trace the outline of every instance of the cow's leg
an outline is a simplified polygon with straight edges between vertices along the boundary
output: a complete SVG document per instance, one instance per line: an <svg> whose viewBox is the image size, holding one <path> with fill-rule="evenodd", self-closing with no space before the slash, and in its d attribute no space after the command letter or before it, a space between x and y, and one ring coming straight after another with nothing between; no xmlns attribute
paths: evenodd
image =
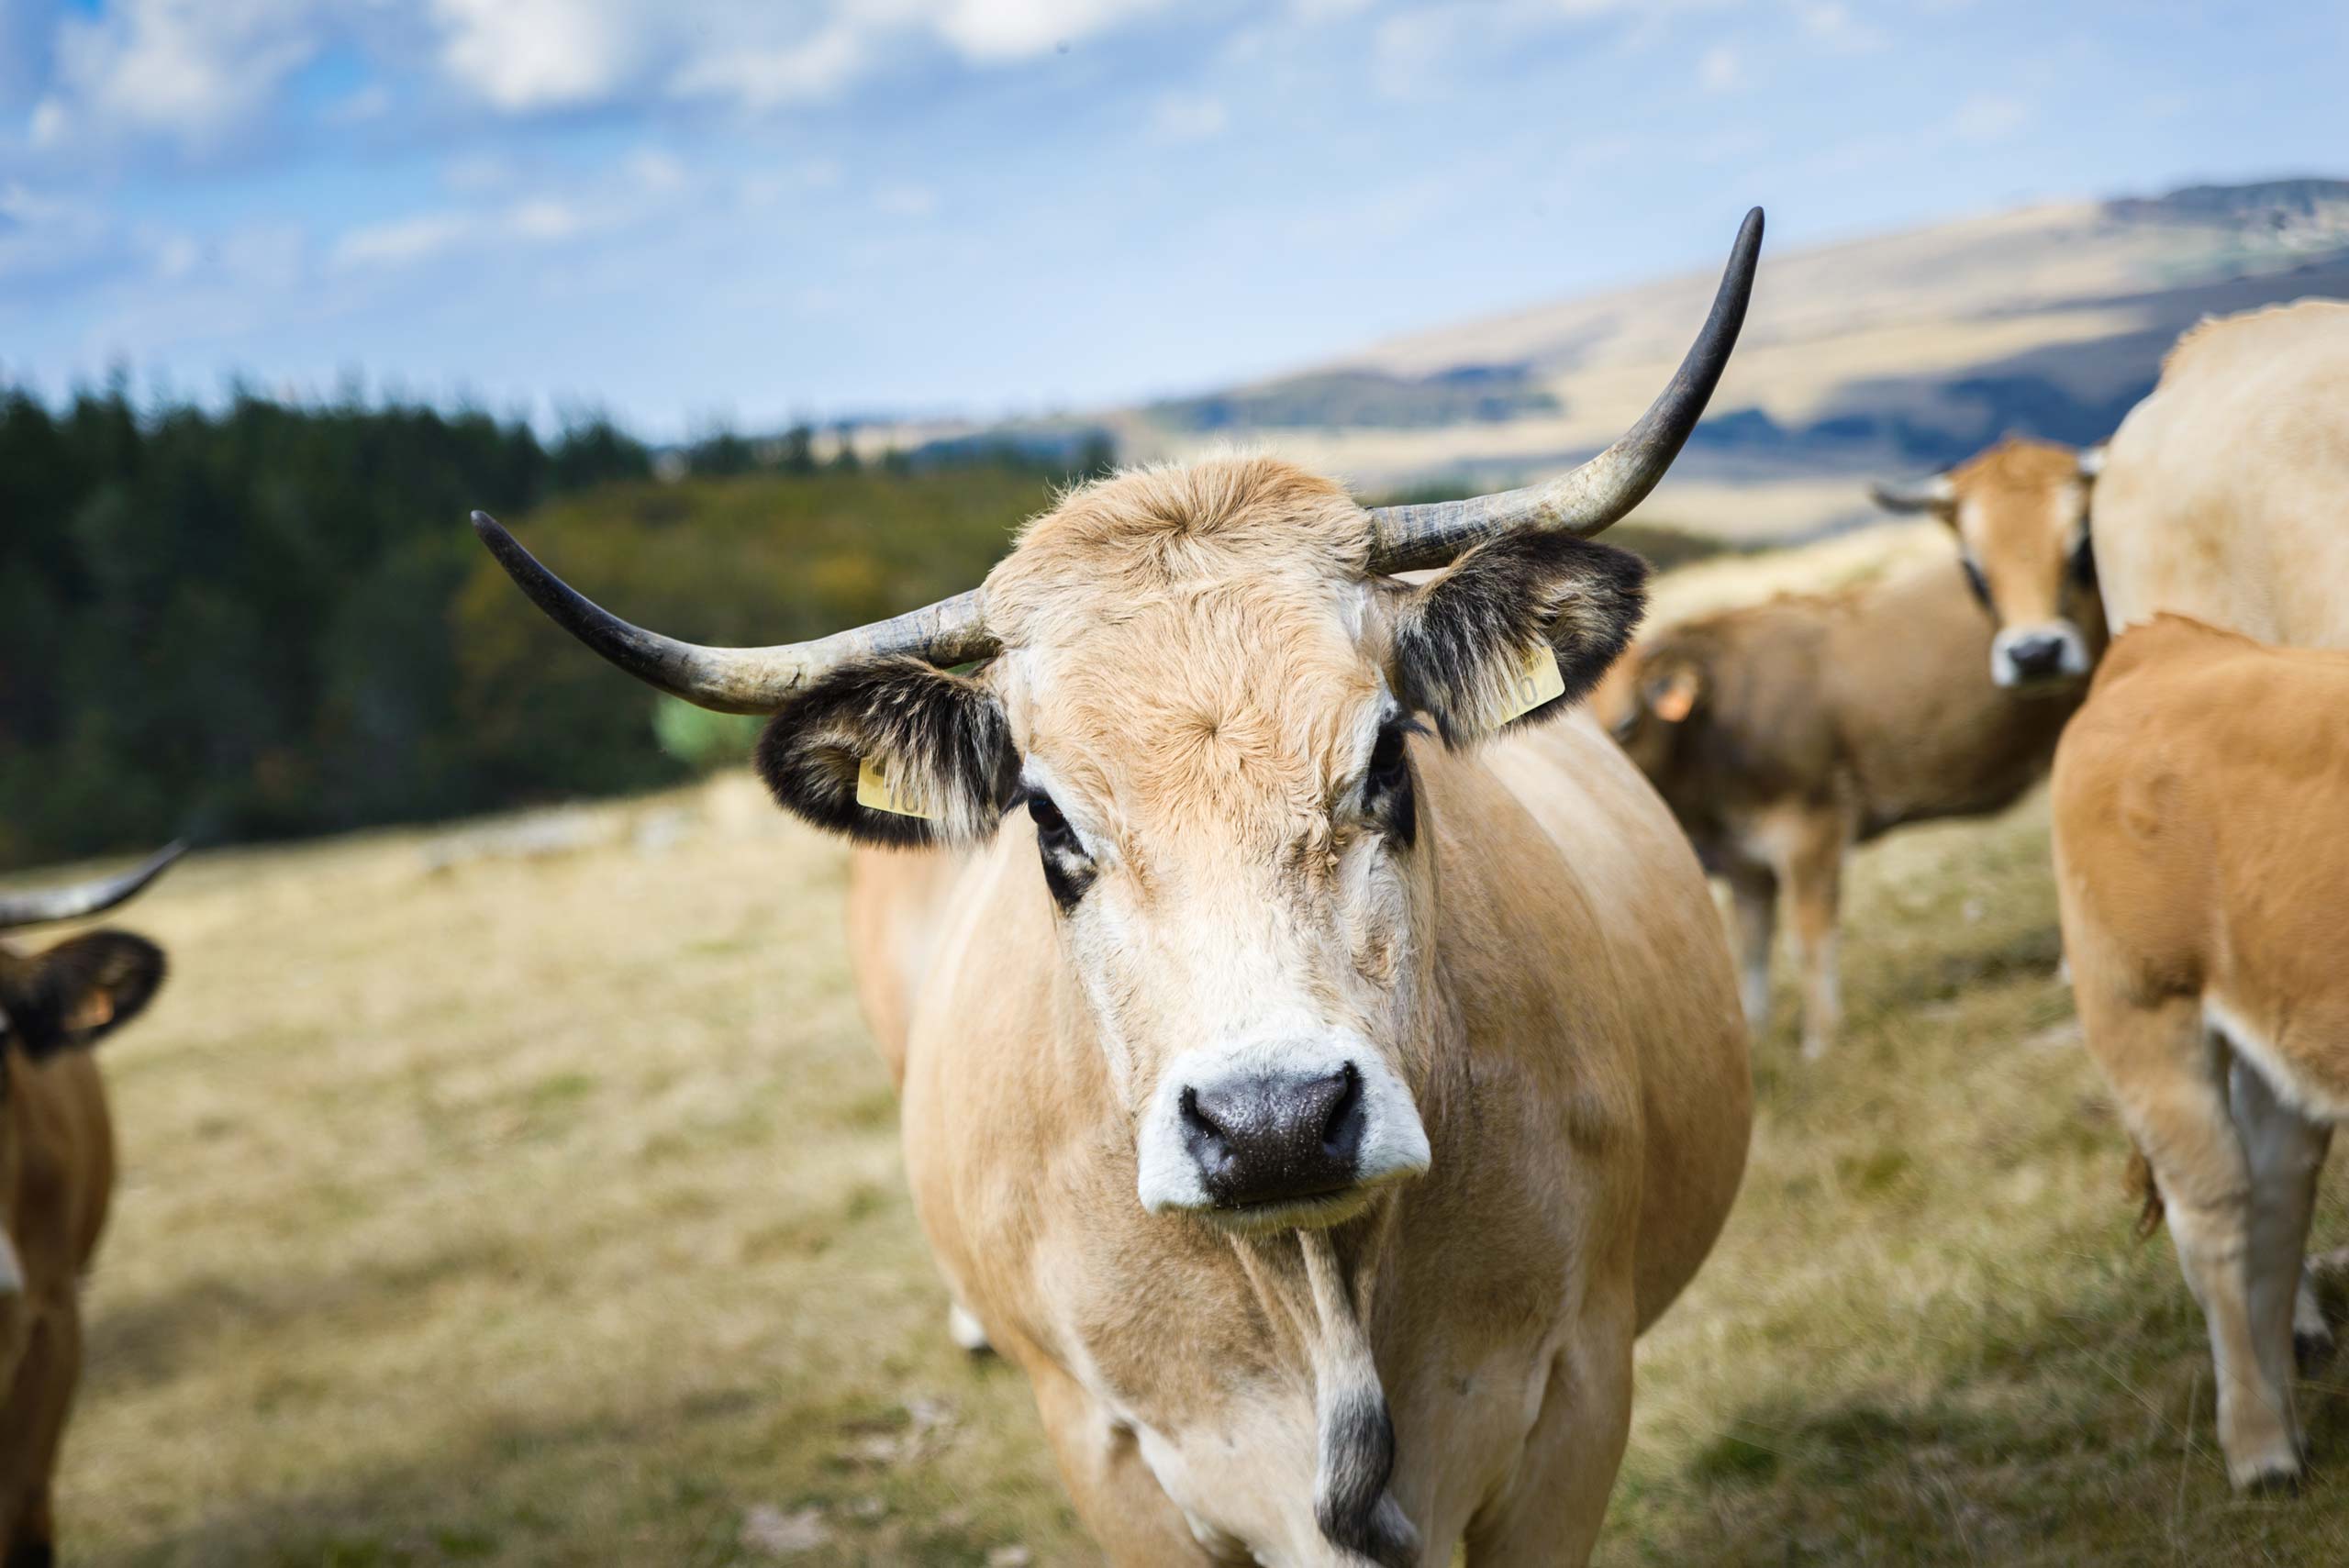
<svg viewBox="0 0 2349 1568"><path fill-rule="evenodd" d="M2336 1343L2332 1329L2324 1314L2318 1284L2318 1273L2312 1262L2304 1269L2296 1292L2292 1325L2295 1359L2302 1375L2312 1375L2331 1359Z"/></svg>
<svg viewBox="0 0 2349 1568"><path fill-rule="evenodd" d="M1843 814L1839 808L1806 813L1791 820L1782 872L1787 886L1801 967L1804 1007L1802 1057L1814 1061L1823 1054L1840 1029L1841 1001L1838 965L1838 927L1842 862L1851 837Z"/></svg>
<svg viewBox="0 0 2349 1568"><path fill-rule="evenodd" d="M1738 858L1728 861L1725 875L1731 891L1740 968L1740 995L1749 1029L1757 1034L1767 1025L1771 997L1771 966L1776 933L1779 887L1777 875L1766 863Z"/></svg>
<svg viewBox="0 0 2349 1568"><path fill-rule="evenodd" d="M991 1353L993 1348L983 1324L960 1301L950 1298L948 1330L950 1339L958 1348L974 1356L982 1356Z"/></svg>
<svg viewBox="0 0 2349 1568"><path fill-rule="evenodd" d="M2110 1081L2127 1126L2154 1171L2182 1271L2204 1314L2214 1362L2220 1440L2232 1483L2240 1489L2296 1482L2301 1467L2289 1414L2288 1395L2263 1366L2251 1305L2253 1172L2230 1109L2220 1054L2206 1033L2198 1000L2179 997L2149 1006L2138 1006L2087 981L2076 988L2085 1042Z"/></svg>
<svg viewBox="0 0 2349 1568"><path fill-rule="evenodd" d="M2305 1435L2299 1425L2293 1394L2300 1298L2311 1295L2303 1267L2308 1232L2332 1129L2306 1119L2280 1101L2260 1073L2238 1055L2232 1074L2231 1106L2249 1163L2252 1182L2249 1294L2255 1344L2264 1374L2283 1395L2286 1418L2298 1450L2305 1451Z"/></svg>
<svg viewBox="0 0 2349 1568"><path fill-rule="evenodd" d="M0 1437L0 1476L23 1488L14 1499L17 1511L6 1542L6 1555L0 1568L46 1568L55 1559L51 1488L58 1452L71 1410L81 1366L82 1342L77 1306L70 1305L43 1314L34 1329L4 1415L22 1426ZM7 1504L0 1501L0 1516L6 1515Z"/></svg>
<svg viewBox="0 0 2349 1568"><path fill-rule="evenodd" d="M1471 1568L1539 1568L1586 1563L1597 1540L1628 1437L1631 1402L1633 1320L1628 1302L1620 1311L1586 1312L1583 1328L1555 1361L1539 1416L1528 1438L1510 1488L1473 1520L1466 1535L1466 1561Z"/></svg>
<svg viewBox="0 0 2349 1568"><path fill-rule="evenodd" d="M1131 1431L1119 1429L1078 1383L1048 1363L1030 1371L1043 1425L1076 1512L1110 1562L1123 1568L1152 1568L1159 1564L1208 1568L1217 1562L1195 1539L1183 1514L1167 1496L1143 1460Z"/></svg>

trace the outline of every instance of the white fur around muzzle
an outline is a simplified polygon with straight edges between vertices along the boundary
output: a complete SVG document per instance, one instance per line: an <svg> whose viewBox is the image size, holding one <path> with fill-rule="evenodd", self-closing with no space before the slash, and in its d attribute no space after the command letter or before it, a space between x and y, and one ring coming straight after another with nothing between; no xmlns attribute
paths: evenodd
<svg viewBox="0 0 2349 1568"><path fill-rule="evenodd" d="M1360 1076L1364 1123L1357 1158L1356 1193L1425 1173L1432 1160L1426 1131L1408 1086L1363 1039L1344 1032L1316 1038L1252 1040L1186 1051L1165 1066L1142 1119L1138 1144L1138 1194L1144 1207L1153 1213L1211 1212L1216 1208L1185 1135L1181 1101L1186 1088L1202 1090L1238 1078L1286 1073L1311 1079L1339 1073L1350 1062Z"/></svg>

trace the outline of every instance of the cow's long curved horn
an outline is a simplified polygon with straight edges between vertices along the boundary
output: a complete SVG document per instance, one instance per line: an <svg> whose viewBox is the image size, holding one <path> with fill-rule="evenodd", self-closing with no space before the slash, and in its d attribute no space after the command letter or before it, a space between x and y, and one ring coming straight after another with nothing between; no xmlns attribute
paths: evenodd
<svg viewBox="0 0 2349 1568"><path fill-rule="evenodd" d="M619 668L663 692L713 711L740 714L772 714L817 677L845 662L905 653L946 665L988 657L1000 646L985 628L979 592L967 591L918 610L806 642L754 648L718 648L685 642L640 628L607 612L553 575L490 516L477 510L471 515L475 532L523 592L558 625Z"/></svg>
<svg viewBox="0 0 2349 1568"><path fill-rule="evenodd" d="M79 918L106 910L128 900L154 880L186 851L184 843L175 841L126 873L66 887L12 895L0 895L0 929Z"/></svg>
<svg viewBox="0 0 2349 1568"><path fill-rule="evenodd" d="M1955 487L1946 473L1907 484L1875 484L1870 486L1870 496L1879 507L1897 513L1914 513L1943 510L1955 501Z"/></svg>
<svg viewBox="0 0 2349 1568"><path fill-rule="evenodd" d="M1706 323L1670 383L1636 424L1608 449L1570 473L1534 486L1462 500L1374 508L1370 558L1372 570L1385 573L1441 566L1472 545L1520 528L1595 535L1631 510L1659 482L1698 420L1733 349L1745 315L1764 228L1763 210L1755 206L1743 220Z"/></svg>

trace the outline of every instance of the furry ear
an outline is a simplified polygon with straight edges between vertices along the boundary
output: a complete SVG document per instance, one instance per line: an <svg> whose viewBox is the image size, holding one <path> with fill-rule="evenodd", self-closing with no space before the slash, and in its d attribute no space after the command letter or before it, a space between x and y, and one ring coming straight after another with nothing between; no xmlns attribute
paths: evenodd
<svg viewBox="0 0 2349 1568"><path fill-rule="evenodd" d="M866 842L901 846L976 842L992 835L1018 784L1019 760L1005 713L985 685L909 657L892 657L847 665L819 678L770 720L756 749L754 765L780 805L816 826ZM871 773L860 800L860 775Z"/></svg>
<svg viewBox="0 0 2349 1568"><path fill-rule="evenodd" d="M1693 664L1676 663L1653 673L1642 681L1641 695L1644 705L1662 720L1676 725L1686 721L1704 694L1702 677Z"/></svg>
<svg viewBox="0 0 2349 1568"><path fill-rule="evenodd" d="M9 1031L30 1057L37 1061L61 1051L88 1046L142 1012L162 983L167 966L162 950L143 938L115 930L98 930L66 940L20 962L0 999Z"/></svg>
<svg viewBox="0 0 2349 1568"><path fill-rule="evenodd" d="M1550 717L1583 696L1623 651L1644 609L1647 562L1633 553L1565 534L1530 532L1504 536L1478 545L1436 578L1408 592L1395 619L1393 679L1398 699L1432 718L1446 745L1457 749L1518 723ZM1530 663L1546 653L1554 662L1559 690L1528 708L1521 706Z"/></svg>

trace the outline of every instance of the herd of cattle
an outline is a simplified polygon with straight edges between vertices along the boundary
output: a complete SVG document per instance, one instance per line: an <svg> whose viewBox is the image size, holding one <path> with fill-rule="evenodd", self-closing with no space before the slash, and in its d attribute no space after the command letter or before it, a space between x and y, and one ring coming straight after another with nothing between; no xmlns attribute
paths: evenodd
<svg viewBox="0 0 2349 1568"><path fill-rule="evenodd" d="M1463 502L1362 509L1336 484L1262 455L1120 473L1064 495L972 593L808 644L706 649L632 627L577 595L484 516L475 529L529 597L596 651L664 691L721 711L770 715L755 765L785 808L856 842L848 924L863 1007L902 1095L905 1162L963 1343L996 1349L1024 1369L1079 1516L1118 1562L1545 1563L1587 1557L1627 1440L1633 1343L1701 1265L1734 1201L1753 1118L1747 1030L1766 1013L1777 897L1791 901L1809 1057L1835 1034L1837 884L1848 848L1904 822L1999 810L2053 769L2054 874L2084 1041L2109 1079L2210 1331L2227 1472L2244 1489L2296 1482L2305 1461L2294 1360L2330 1340L2302 1265L2331 1125L2349 1115L2349 977L2333 922L2349 904L2349 306L2311 301L2199 326L2100 452L2016 440L1879 501L1947 522L1963 560L1820 598L1784 598L1635 636L1645 563L1591 539L1649 493L1697 422L1739 334L1760 244L1751 214L1702 333L1664 395L1616 445L1562 479ZM162 978L162 955L138 938L99 930L32 955L0 946L0 1539L10 1568L50 1561L50 1476L79 1360L75 1287L105 1214L112 1150L88 1044L139 1010ZM109 884L0 904L0 927L84 916L136 892L169 855ZM1732 893L1734 962L1705 872Z"/></svg>

